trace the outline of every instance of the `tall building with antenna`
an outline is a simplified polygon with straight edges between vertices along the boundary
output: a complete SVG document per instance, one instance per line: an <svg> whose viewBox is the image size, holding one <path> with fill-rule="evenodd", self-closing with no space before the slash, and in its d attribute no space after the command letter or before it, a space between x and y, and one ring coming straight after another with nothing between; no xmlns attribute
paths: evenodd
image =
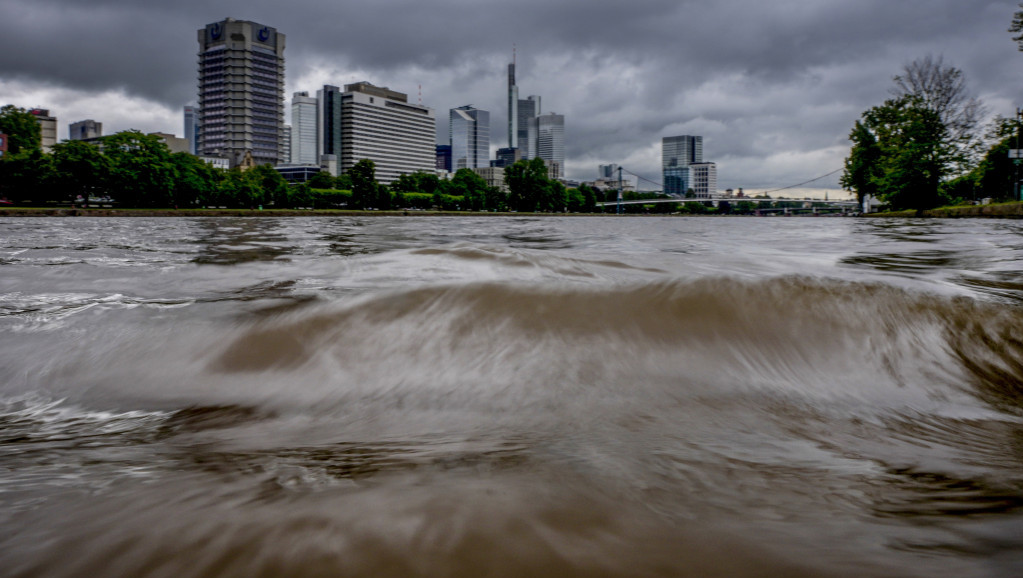
<svg viewBox="0 0 1023 578"><path fill-rule="evenodd" d="M515 50L513 47L513 62L508 64L508 148L518 148L518 139L517 137L519 128L518 113L518 89L515 78L516 60Z"/></svg>
<svg viewBox="0 0 1023 578"><path fill-rule="evenodd" d="M541 113L541 97L533 94L526 99L518 99L519 92L515 76L517 51L513 47L513 62L508 65L508 148L519 149L519 158L528 159L538 156L534 145L537 137L535 131L535 120Z"/></svg>

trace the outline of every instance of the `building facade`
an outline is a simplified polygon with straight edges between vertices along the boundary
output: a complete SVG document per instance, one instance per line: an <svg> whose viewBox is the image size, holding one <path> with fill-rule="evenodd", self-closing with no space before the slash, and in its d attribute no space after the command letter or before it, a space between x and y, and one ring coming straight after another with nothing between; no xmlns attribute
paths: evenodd
<svg viewBox="0 0 1023 578"><path fill-rule="evenodd" d="M685 196L686 192L692 187L689 165L703 162L702 136L680 135L682 136L662 137L662 154L663 192L672 195Z"/></svg>
<svg viewBox="0 0 1023 578"><path fill-rule="evenodd" d="M204 157L225 158L232 167L240 165L248 153L255 164L277 164L283 160L282 142L284 127L284 60L285 36L272 27L248 21L237 21L229 18L209 25L197 32L199 47L198 141L197 154Z"/></svg>
<svg viewBox="0 0 1023 578"><path fill-rule="evenodd" d="M435 168L440 171L452 172L452 149L451 145L437 145L435 149L436 153L436 163Z"/></svg>
<svg viewBox="0 0 1023 578"><path fill-rule="evenodd" d="M504 169L496 167L484 167L471 169L477 174L486 182L487 186L495 187L506 193L510 191L509 190L505 183L504 176Z"/></svg>
<svg viewBox="0 0 1023 578"><path fill-rule="evenodd" d="M198 131L198 107L189 105L183 108L183 120L184 138L189 142L189 153L194 155L197 153Z"/></svg>
<svg viewBox="0 0 1023 578"><path fill-rule="evenodd" d="M284 128L282 142L282 158L287 159L291 159L291 151L292 129L291 125L285 125Z"/></svg>
<svg viewBox="0 0 1023 578"><path fill-rule="evenodd" d="M524 159L531 159L537 156L535 148L536 137L535 128L535 119L541 112L541 97L537 95L531 95L526 99L518 101L518 117L517 146L520 150L520 156Z"/></svg>
<svg viewBox="0 0 1023 578"><path fill-rule="evenodd" d="M508 147L513 148L518 147L518 132L519 128L518 105L519 101L518 96L518 89L515 78L515 63L513 58L513 62L508 64Z"/></svg>
<svg viewBox="0 0 1023 578"><path fill-rule="evenodd" d="M694 190L694 197L699 198L710 198L716 195L717 191L717 177L716 164L712 162L698 162L689 164L689 174L691 181L690 187Z"/></svg>
<svg viewBox="0 0 1023 578"><path fill-rule="evenodd" d="M84 140L103 136L102 131L102 123L90 119L74 122L69 127L69 140Z"/></svg>
<svg viewBox="0 0 1023 578"><path fill-rule="evenodd" d="M451 170L456 171L461 168L475 169L489 166L490 130L490 112L468 105L450 110L449 121L449 140L451 148Z"/></svg>
<svg viewBox="0 0 1023 578"><path fill-rule="evenodd" d="M334 155L334 176L338 176L339 166L338 160L341 156L342 118L342 92L339 87L325 84L322 89L317 92L317 128L319 132L318 155Z"/></svg>
<svg viewBox="0 0 1023 578"><path fill-rule="evenodd" d="M342 128L339 166L341 173L348 172L360 159L370 159L375 163L377 181L388 185L402 174L420 171L430 172L435 170L436 162L435 134L436 122L434 110L422 105L408 103L407 95L365 82L346 85L341 98Z"/></svg>
<svg viewBox="0 0 1023 578"><path fill-rule="evenodd" d="M494 160L490 162L490 167L501 168L509 166L522 159L521 153L522 149L510 147L497 149Z"/></svg>
<svg viewBox="0 0 1023 578"><path fill-rule="evenodd" d="M292 115L290 153L290 164L318 164L318 144L319 138L317 121L318 113L317 98L309 96L308 92L294 92L292 102Z"/></svg>
<svg viewBox="0 0 1023 578"><path fill-rule="evenodd" d="M50 111L46 109L34 108L27 111L35 116L40 125L41 133L41 145L44 152L51 153L52 146L57 143L57 121L56 117L50 116Z"/></svg>
<svg viewBox="0 0 1023 578"><path fill-rule="evenodd" d="M548 162L549 166L556 167L553 178L558 179L563 178L564 174L565 151L564 132L564 116L553 112L537 116L534 120L536 138L535 142L536 156Z"/></svg>

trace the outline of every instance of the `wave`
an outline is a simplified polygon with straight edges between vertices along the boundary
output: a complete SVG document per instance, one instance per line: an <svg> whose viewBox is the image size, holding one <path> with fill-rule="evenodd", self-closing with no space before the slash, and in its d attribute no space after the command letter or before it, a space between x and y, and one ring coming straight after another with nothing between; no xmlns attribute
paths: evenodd
<svg viewBox="0 0 1023 578"><path fill-rule="evenodd" d="M675 375L721 388L770 386L810 393L865 395L874 390L910 386L929 393L936 387L958 389L965 380L990 399L1000 396L1015 405L1023 404L1020 330L1023 313L1018 309L992 306L967 299L916 294L889 286L792 277L756 282L724 278L655 283L601 289L491 283L421 288L370 296L341 306L323 306L267 319L242 331L209 362L216 373L288 372L320 365L366 377L412 379L416 375L442 378L450 368L463 379L583 382L596 377ZM400 367L415 369L406 375Z"/></svg>

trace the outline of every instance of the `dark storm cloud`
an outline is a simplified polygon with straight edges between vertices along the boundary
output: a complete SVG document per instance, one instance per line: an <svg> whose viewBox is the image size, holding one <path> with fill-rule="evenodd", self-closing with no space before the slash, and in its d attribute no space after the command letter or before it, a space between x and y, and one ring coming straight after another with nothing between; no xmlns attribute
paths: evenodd
<svg viewBox="0 0 1023 578"><path fill-rule="evenodd" d="M997 113L1010 114L1023 86L1018 79L1023 62L1006 31L1017 4L1008 1L880 0L721 1L716 3L657 0L627 2L604 0L491 2L466 0L349 2L307 1L286 4L276 1L0 0L4 34L0 47L0 91L44 96L63 90L61 117L103 114L76 110L67 92L117 94L153 104L166 117L195 98L196 29L227 16L269 24L287 35L287 90L315 90L323 83L340 84L364 79L415 95L422 83L424 103L437 109L439 135L446 135L447 109L469 103L491 110L493 147L505 144L505 75L513 44L517 45L520 95L542 94L544 111L565 113L570 177L592 178L597 162L621 162L644 174L658 175L660 137L675 134L703 134L707 159L718 161L721 186L781 186L837 168L847 149L847 132L862 111L887 97L892 75L912 59L935 53L965 71L971 87Z"/></svg>

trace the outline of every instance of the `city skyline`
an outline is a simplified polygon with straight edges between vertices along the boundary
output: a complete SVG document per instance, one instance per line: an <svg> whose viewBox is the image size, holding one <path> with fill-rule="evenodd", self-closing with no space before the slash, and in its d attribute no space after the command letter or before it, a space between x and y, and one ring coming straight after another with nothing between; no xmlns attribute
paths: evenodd
<svg viewBox="0 0 1023 578"><path fill-rule="evenodd" d="M451 36L438 17L446 8L395 1L354 13L334 4L301 1L296 9L228 1L211 8L188 0L171 6L134 2L130 10L114 2L100 9L51 0L44 18L36 4L21 0L0 0L0 11L10 28L0 60L0 94L4 103L49 109L59 122L58 135L66 135L70 123L90 118L102 123L107 134L136 127L144 132L181 130L181 107L195 101L195 28L226 16L266 23L289 35L285 94L365 80L417 96L421 84L423 104L442 111L469 102L492 112L491 149L507 144L507 68L513 44L517 44L517 84L530 94L540 94L571 122L571 135L566 144L566 176L582 180L593 179L598 164L615 163L651 179L660 177L660 138L680 134L702 134L708 146L705 156L718 162L721 189L743 187L748 191L790 185L838 169L849 150L848 134L860 113L888 98L893 76L914 59L939 55L965 73L967 84L993 114L1012 115L1023 94L1022 57L1007 31L1017 2L952 3L798 2L773 7L732 0L701 10L700 19L687 18L686 4L654 2L637 6L568 2L547 6L542 18L530 13L542 5L527 2L514 8L496 2L469 16L468 34ZM593 33L595 14L617 34L612 41ZM448 131L446 115L439 115L435 142L443 142ZM837 175L818 187L837 192Z"/></svg>

